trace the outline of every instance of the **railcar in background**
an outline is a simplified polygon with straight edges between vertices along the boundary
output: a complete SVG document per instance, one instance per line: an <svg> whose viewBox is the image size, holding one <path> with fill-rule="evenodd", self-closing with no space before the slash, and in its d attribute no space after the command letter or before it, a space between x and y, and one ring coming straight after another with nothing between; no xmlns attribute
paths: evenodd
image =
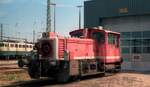
<svg viewBox="0 0 150 87"><path fill-rule="evenodd" d="M29 42L22 42L10 40L2 40L4 41L0 41L0 59L14 59L21 58L25 56L32 50L33 50L34 44Z"/></svg>
<svg viewBox="0 0 150 87"><path fill-rule="evenodd" d="M122 58L120 52L120 34L117 32L115 32L103 29L96 28L96 29L90 28L92 29L81 29L70 32L70 37L66 37L60 36L53 32L49 32L43 33L43 35L41 39L39 39L35 47L36 47L37 51L37 57L30 61L29 66L28 72L31 78L50 77L55 79L58 81L62 82L66 82L71 77L79 77L88 75L99 74L103 74L107 71L119 71L121 68Z"/></svg>

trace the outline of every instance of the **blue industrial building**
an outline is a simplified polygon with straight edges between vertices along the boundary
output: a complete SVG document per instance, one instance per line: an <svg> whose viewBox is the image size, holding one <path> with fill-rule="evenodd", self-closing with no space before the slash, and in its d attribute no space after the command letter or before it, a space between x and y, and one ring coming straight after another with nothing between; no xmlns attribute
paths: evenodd
<svg viewBox="0 0 150 87"><path fill-rule="evenodd" d="M84 10L84 19L85 27L93 27L102 26L110 30L116 31L121 33L121 47L122 55L124 59L124 63L122 67L124 69L134 70L145 71L149 71L150 69L150 4L149 6L150 0L91 0L89 1L85 1L84 6L85 7Z"/></svg>
<svg viewBox="0 0 150 87"><path fill-rule="evenodd" d="M148 0L92 0L90 1L86 1L84 5L85 5L85 27L92 27L99 26L101 23L101 19L105 18L116 17L129 16L133 15L134 16L146 14L150 14L150 4L149 6L150 1Z"/></svg>

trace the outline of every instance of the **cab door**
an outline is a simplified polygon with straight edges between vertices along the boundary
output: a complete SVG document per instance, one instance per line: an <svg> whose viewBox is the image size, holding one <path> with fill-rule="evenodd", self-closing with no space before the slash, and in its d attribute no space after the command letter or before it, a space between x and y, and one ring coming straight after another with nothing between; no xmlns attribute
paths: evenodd
<svg viewBox="0 0 150 87"><path fill-rule="evenodd" d="M92 37L95 41L95 50L96 56L100 57L98 58L103 58L104 57L106 53L105 46L106 46L105 43L106 39L105 41L105 34L106 33L102 32L98 31L100 32L94 32L92 33Z"/></svg>
<svg viewBox="0 0 150 87"><path fill-rule="evenodd" d="M107 42L108 40L107 45L107 49L106 47L107 51L107 55L106 53L107 56L107 59L109 63L112 63L119 60L120 56L120 52L119 41L120 43L119 39L119 35L112 33L108 33L107 37L108 35L108 39Z"/></svg>

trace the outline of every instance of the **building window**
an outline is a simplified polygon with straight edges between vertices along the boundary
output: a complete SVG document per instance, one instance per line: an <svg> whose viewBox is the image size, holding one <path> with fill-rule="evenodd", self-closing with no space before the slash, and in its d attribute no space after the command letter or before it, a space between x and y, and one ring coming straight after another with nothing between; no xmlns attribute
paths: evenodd
<svg viewBox="0 0 150 87"><path fill-rule="evenodd" d="M99 18L99 26L102 26L102 18Z"/></svg>
<svg viewBox="0 0 150 87"><path fill-rule="evenodd" d="M142 32L132 32L132 38L142 38Z"/></svg>
<svg viewBox="0 0 150 87"><path fill-rule="evenodd" d="M121 34L121 38L129 38L127 39L131 38L131 33L129 32L122 32Z"/></svg>
<svg viewBox="0 0 150 87"><path fill-rule="evenodd" d="M132 54L136 53L134 54L139 53L150 53L150 31L142 31L144 32L139 31L137 32L122 32L121 35L121 40L122 52L123 54L127 54L130 53L130 50Z"/></svg>
<svg viewBox="0 0 150 87"><path fill-rule="evenodd" d="M150 46L150 39L143 39L142 42L143 42L143 46Z"/></svg>
<svg viewBox="0 0 150 87"><path fill-rule="evenodd" d="M126 47L123 47L122 49L122 53L125 54L129 54L130 52L130 48Z"/></svg>
<svg viewBox="0 0 150 87"><path fill-rule="evenodd" d="M150 47L143 47L143 53L150 53Z"/></svg>
<svg viewBox="0 0 150 87"><path fill-rule="evenodd" d="M118 1L120 0L111 0L114 2Z"/></svg>
<svg viewBox="0 0 150 87"><path fill-rule="evenodd" d="M132 47L132 53L141 53L141 47Z"/></svg>
<svg viewBox="0 0 150 87"><path fill-rule="evenodd" d="M128 13L128 8L124 7L126 8L119 8L119 13Z"/></svg>
<svg viewBox="0 0 150 87"><path fill-rule="evenodd" d="M130 46L130 42L132 41L128 40L121 40L121 46Z"/></svg>
<svg viewBox="0 0 150 87"><path fill-rule="evenodd" d="M143 38L150 38L150 31L144 31L143 34Z"/></svg>
<svg viewBox="0 0 150 87"><path fill-rule="evenodd" d="M141 46L142 44L142 40L140 39L133 39L132 42L132 46Z"/></svg>
<svg viewBox="0 0 150 87"><path fill-rule="evenodd" d="M129 62L129 58L123 58L124 63L125 62Z"/></svg>

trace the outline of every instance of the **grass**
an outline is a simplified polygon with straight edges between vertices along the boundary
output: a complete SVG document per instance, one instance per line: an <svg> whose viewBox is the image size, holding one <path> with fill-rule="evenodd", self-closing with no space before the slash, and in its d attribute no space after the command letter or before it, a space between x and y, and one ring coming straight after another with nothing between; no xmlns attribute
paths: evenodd
<svg viewBox="0 0 150 87"><path fill-rule="evenodd" d="M8 75L4 75L0 76L0 80L3 81L16 81L21 80L21 76L16 74L6 74Z"/></svg>
<svg viewBox="0 0 150 87"><path fill-rule="evenodd" d="M5 74L0 74L0 81L18 81L30 79L29 78L27 73L7 73Z"/></svg>

